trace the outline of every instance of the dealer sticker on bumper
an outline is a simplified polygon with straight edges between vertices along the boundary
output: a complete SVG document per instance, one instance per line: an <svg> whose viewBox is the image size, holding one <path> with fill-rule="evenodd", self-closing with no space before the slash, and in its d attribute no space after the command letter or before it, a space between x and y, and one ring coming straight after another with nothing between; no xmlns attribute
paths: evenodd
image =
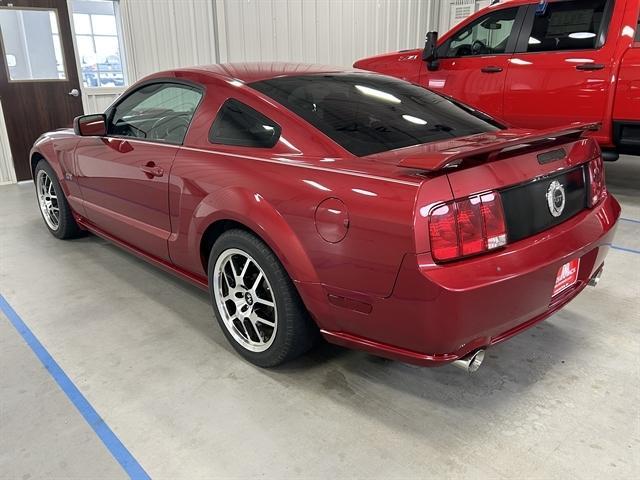
<svg viewBox="0 0 640 480"><path fill-rule="evenodd" d="M580 260L579 258L571 261L562 266L558 271L552 296L555 296L574 285L577 282L579 269Z"/></svg>

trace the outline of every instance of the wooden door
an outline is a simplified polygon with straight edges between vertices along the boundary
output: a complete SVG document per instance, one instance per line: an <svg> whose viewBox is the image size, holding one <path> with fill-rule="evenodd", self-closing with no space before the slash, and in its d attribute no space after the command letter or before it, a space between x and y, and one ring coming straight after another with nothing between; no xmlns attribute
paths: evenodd
<svg viewBox="0 0 640 480"><path fill-rule="evenodd" d="M0 0L0 96L17 179L24 180L31 178L29 151L35 140L44 132L58 128L70 127L74 117L83 114L78 75L75 59L67 0Z"/></svg>

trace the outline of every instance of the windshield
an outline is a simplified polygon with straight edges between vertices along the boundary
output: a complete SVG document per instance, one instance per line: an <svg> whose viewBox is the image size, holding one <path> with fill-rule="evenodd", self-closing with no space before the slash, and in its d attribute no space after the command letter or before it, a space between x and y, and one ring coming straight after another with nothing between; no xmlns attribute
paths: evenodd
<svg viewBox="0 0 640 480"><path fill-rule="evenodd" d="M489 118L423 88L400 80L371 74L343 73L276 78L251 84L250 86L275 100L307 121L354 155L361 156L447 139L495 131L499 129L498 125Z"/></svg>

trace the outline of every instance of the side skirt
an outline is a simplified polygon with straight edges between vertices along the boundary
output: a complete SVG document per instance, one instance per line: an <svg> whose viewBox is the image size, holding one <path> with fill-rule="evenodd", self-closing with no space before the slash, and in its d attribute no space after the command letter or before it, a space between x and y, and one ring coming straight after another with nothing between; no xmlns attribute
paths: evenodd
<svg viewBox="0 0 640 480"><path fill-rule="evenodd" d="M84 219L77 219L78 223L81 227L98 236L141 258L149 263L166 271L198 287L203 290L208 292L208 280L204 277L195 275L178 268L174 265L164 260L148 254L133 246L114 237L88 222Z"/></svg>

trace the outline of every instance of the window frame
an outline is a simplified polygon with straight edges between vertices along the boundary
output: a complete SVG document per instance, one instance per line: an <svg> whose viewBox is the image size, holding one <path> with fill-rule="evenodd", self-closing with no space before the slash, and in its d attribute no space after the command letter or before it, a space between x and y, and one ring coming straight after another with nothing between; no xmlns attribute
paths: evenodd
<svg viewBox="0 0 640 480"><path fill-rule="evenodd" d="M223 146L242 148L249 148L272 149L278 144L282 134L282 127L275 121L268 117L257 109L238 99L233 97L229 97L221 104L212 122L207 135L207 139L210 145ZM274 127L275 133L273 144L268 146L250 145L246 145L235 143L223 143L214 141L213 136L213 130L216 122L227 105L233 103L238 104L242 107L248 109L264 119L269 125Z"/></svg>
<svg viewBox="0 0 640 480"><path fill-rule="evenodd" d="M120 53L120 59L124 80L124 85L119 87L117 86L108 86L102 87L84 86L84 79L82 73L82 67L78 43L76 37L84 35L75 33L75 26L73 16L73 0L70 0L68 5L70 26L75 59L78 73L78 78L81 90L88 95L108 95L119 94L125 91L131 85L129 79L133 76L129 69L127 58L126 42L123 29L120 2L115 0L113 2L115 20L116 24L117 38L119 43Z"/></svg>
<svg viewBox="0 0 640 480"><path fill-rule="evenodd" d="M600 29L597 35L596 47L592 49L572 49L550 50L544 50L532 52L528 52L528 42L533 30L538 4L532 4L527 7L527 12L517 42L515 53L531 55L540 54L547 54L567 52L593 52L598 51L606 46L614 10L616 0L607 0ZM578 1L576 0L557 0L549 4L557 4Z"/></svg>
<svg viewBox="0 0 640 480"><path fill-rule="evenodd" d="M201 84L187 80L179 79L168 77L159 77L138 84L132 89L127 91L112 104L107 109L104 113L105 117L106 137L151 143L163 145L179 146L183 146L194 120L204 100L206 93L206 88ZM163 140L142 138L123 135L116 135L109 132L109 128L115 114L117 107L133 94L146 87L155 84L174 84L191 88L200 92L201 96L199 101L195 108L188 127L182 142L170 142Z"/></svg>
<svg viewBox="0 0 640 480"><path fill-rule="evenodd" d="M9 4L1 6L3 10L22 11L28 10L31 11L39 11L54 12L57 24L58 34L52 34L52 37L58 36L61 50L62 61L62 65L64 69L65 78L25 79L11 79L10 68L7 61L7 55L2 34L0 34L0 52L3 56L5 65L7 80L8 83L26 83L49 82L70 82L68 65L67 58L68 53L65 50L62 38L60 18L60 12L58 8L54 7L44 7L18 6ZM75 42L73 45L75 55ZM70 28L73 29L72 23Z"/></svg>
<svg viewBox="0 0 640 480"><path fill-rule="evenodd" d="M460 60L470 58L481 58L487 56L495 56L512 55L516 48L517 43L527 12L527 6L509 6L507 3L503 8L495 9L480 17L468 23L455 27L455 32L450 35L438 48L438 59L451 59ZM484 22L488 17L493 15L498 12L502 12L508 10L516 10L516 14L513 27L508 39L504 53L495 53L480 55L471 55L458 57L446 55L453 40L460 32L469 28L473 28L477 24Z"/></svg>

